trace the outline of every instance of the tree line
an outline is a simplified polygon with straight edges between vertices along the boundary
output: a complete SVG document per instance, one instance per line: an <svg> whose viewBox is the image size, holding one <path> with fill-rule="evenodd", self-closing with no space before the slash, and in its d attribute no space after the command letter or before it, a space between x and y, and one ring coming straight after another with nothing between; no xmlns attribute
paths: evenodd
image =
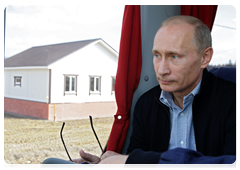
<svg viewBox="0 0 240 170"><path fill-rule="evenodd" d="M229 63L225 64L212 65L208 65L207 68L209 70L213 68L222 67L236 67L236 60L235 63L232 63L231 59L230 61L229 59Z"/></svg>

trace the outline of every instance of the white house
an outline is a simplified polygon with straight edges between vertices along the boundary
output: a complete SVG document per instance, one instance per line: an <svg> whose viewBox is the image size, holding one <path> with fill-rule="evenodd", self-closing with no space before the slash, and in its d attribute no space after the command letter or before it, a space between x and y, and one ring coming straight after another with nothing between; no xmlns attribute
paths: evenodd
<svg viewBox="0 0 240 170"><path fill-rule="evenodd" d="M33 47L11 57L6 59L4 63L4 111L14 113L41 118L51 120L59 120L85 118L89 116L95 117L115 115L116 109L114 86L118 60L118 53L102 39L89 40L49 45Z"/></svg>

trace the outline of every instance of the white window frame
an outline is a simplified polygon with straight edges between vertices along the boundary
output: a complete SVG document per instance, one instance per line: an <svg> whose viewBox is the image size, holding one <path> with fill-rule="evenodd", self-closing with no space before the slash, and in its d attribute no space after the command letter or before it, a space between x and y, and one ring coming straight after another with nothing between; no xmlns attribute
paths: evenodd
<svg viewBox="0 0 240 170"><path fill-rule="evenodd" d="M89 76L89 95L93 94L97 94L101 95L101 76ZM93 79L93 90L92 87L92 77ZM97 87L97 78L98 80L98 90Z"/></svg>
<svg viewBox="0 0 240 170"><path fill-rule="evenodd" d="M115 86L116 76L111 76L111 94L115 94ZM113 82L114 80L114 84Z"/></svg>
<svg viewBox="0 0 240 170"><path fill-rule="evenodd" d="M14 76L14 88L16 86L20 86L21 88L22 81L22 77L20 76ZM20 80L20 82L16 81L19 80Z"/></svg>
<svg viewBox="0 0 240 170"><path fill-rule="evenodd" d="M77 76L79 75L65 74L64 75L64 95L63 93L64 97L66 95L76 95L77 97ZM67 84L66 80L67 82L67 77L69 77L69 89L68 91L66 90ZM72 88L72 78L75 78L74 87L75 87L73 91Z"/></svg>

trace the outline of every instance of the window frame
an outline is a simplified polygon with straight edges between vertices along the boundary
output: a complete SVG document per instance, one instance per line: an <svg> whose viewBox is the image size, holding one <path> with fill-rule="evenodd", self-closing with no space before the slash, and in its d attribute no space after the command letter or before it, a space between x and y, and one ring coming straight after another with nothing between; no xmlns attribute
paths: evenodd
<svg viewBox="0 0 240 170"><path fill-rule="evenodd" d="M78 80L78 75L76 74L66 74L62 75L64 76L64 86L63 93L64 97L66 95L76 95L77 97L77 86L78 82L77 84ZM69 86L69 91L66 91L66 78L69 77L70 77ZM72 79L70 78L75 77L75 90L73 91L71 90L72 88L71 89L72 85Z"/></svg>
<svg viewBox="0 0 240 170"><path fill-rule="evenodd" d="M93 94L97 94L101 95L101 85L102 87L101 83L102 79L101 81L102 76L96 75L90 75L89 78L89 96ZM94 86L93 84L94 88L94 91L91 90L91 78L94 78ZM96 85L96 79L99 78L99 84L98 82L99 86L99 90L97 92L96 87L97 83Z"/></svg>
<svg viewBox="0 0 240 170"><path fill-rule="evenodd" d="M22 80L22 76L14 76L14 88L16 86L20 86L21 88ZM17 79L20 79L20 83L17 82Z"/></svg>
<svg viewBox="0 0 240 170"><path fill-rule="evenodd" d="M116 76L111 76L111 95L114 94L115 94L115 88ZM114 81L114 86L113 83L113 79Z"/></svg>

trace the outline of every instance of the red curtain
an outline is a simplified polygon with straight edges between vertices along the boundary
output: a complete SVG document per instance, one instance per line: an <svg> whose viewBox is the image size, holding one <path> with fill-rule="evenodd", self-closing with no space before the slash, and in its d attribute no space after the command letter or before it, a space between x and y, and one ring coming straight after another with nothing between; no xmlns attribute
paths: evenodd
<svg viewBox="0 0 240 170"><path fill-rule="evenodd" d="M140 78L142 62L141 31L140 5L126 5L125 8L122 27L122 32L121 36L119 56L117 74L116 73L115 91L116 101L118 108L116 115L113 117L115 118L107 146L107 150L115 151L116 152L121 153L124 144L128 129L130 116L130 109L131 107L133 94L138 86Z"/></svg>
<svg viewBox="0 0 240 170"><path fill-rule="evenodd" d="M205 24L209 27L210 31L212 30L213 25L217 9L217 5L182 5L181 8L181 15L187 15L195 17L199 19Z"/></svg>

